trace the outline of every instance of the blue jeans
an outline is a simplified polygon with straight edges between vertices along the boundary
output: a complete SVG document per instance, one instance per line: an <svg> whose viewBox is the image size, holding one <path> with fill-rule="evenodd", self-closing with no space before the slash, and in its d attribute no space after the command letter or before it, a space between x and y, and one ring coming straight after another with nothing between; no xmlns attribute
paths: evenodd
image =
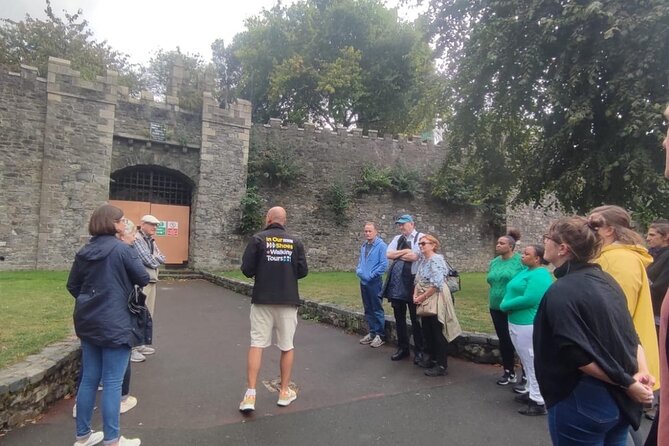
<svg viewBox="0 0 669 446"><path fill-rule="evenodd" d="M603 382L588 376L584 376L569 396L548 410L548 422L550 435L554 446L625 446L629 427L629 423L620 412L617 405Z"/></svg>
<svg viewBox="0 0 669 446"><path fill-rule="evenodd" d="M365 317L369 327L369 331L372 336L378 335L383 339L385 336L385 322L384 311L382 305L382 299L378 296L381 293L382 283L381 277L378 277L365 284L360 285Z"/></svg>
<svg viewBox="0 0 669 446"><path fill-rule="evenodd" d="M93 413L98 385L101 381L103 385L102 402L102 414L104 439L105 443L115 443L120 436L120 413L121 391L123 379L128 363L131 351L130 347L107 348L98 346L81 339L82 359L82 377L77 396L77 408L76 431L77 439L85 438L91 431L91 420Z"/></svg>

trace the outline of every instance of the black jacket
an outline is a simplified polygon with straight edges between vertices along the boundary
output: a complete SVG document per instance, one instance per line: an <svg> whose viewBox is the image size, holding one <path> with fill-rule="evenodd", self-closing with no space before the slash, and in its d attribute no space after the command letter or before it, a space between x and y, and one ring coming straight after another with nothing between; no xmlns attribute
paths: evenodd
<svg viewBox="0 0 669 446"><path fill-rule="evenodd" d="M598 365L617 386L606 385L619 408L635 429L639 426L642 407L627 396L621 386L627 387L634 382L632 376L639 370L636 358L639 341L628 309L625 295L620 287L610 275L602 271L598 265L567 262L554 271L558 279L547 291L539 307L534 323L533 344L535 356L535 370L541 393L550 408L570 395L583 375L577 366L564 358L564 348L577 348Z"/></svg>
<svg viewBox="0 0 669 446"><path fill-rule="evenodd" d="M295 237L287 233L283 226L275 223L270 225L264 230L254 235L249 241L243 255L241 269L245 276L255 278L252 296L252 304L300 305L297 281L308 274L308 268L303 244Z"/></svg>
<svg viewBox="0 0 669 446"><path fill-rule="evenodd" d="M67 289L75 299L74 320L75 330L78 337L99 346L106 347L132 346L136 344L132 330L131 317L128 307L128 297L135 284L142 287L149 283L149 276L134 249L112 235L94 236L77 254L68 278Z"/></svg>
<svg viewBox="0 0 669 446"><path fill-rule="evenodd" d="M665 295L669 286L669 247L660 248L653 256L655 260L647 267L647 272L650 283L650 288L654 315L659 317L662 303Z"/></svg>

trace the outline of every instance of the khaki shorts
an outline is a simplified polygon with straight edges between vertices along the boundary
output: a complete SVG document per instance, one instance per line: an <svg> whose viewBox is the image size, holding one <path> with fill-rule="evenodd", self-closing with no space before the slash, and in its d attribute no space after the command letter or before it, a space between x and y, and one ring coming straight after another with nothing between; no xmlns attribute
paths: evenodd
<svg viewBox="0 0 669 446"><path fill-rule="evenodd" d="M272 305L252 304L250 313L251 331L251 347L265 348L270 346L272 342L272 336L274 332L277 347L282 351L289 351L293 349L293 340L297 324L297 307L292 305Z"/></svg>

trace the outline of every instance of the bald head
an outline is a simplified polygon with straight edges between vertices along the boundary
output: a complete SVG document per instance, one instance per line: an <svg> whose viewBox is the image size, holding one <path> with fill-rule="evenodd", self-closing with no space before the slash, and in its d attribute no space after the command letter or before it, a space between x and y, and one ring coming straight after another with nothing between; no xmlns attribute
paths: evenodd
<svg viewBox="0 0 669 446"><path fill-rule="evenodd" d="M273 207L268 210L266 217L266 225L269 225L273 223L277 223L285 226L287 218L286 212L284 208L276 206L278 207Z"/></svg>

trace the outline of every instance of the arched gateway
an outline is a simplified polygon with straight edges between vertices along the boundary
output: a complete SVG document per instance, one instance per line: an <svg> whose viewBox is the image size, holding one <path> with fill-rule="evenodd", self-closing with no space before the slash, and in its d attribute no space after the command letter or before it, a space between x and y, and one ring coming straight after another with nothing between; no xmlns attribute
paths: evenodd
<svg viewBox="0 0 669 446"><path fill-rule="evenodd" d="M131 166L112 173L110 180L110 203L123 209L125 215L138 224L141 217L146 214L151 214L155 216L161 221L156 234L156 239L161 250L167 257L167 264L182 265L188 262L190 214L194 185L188 177L177 171L157 166Z"/></svg>

